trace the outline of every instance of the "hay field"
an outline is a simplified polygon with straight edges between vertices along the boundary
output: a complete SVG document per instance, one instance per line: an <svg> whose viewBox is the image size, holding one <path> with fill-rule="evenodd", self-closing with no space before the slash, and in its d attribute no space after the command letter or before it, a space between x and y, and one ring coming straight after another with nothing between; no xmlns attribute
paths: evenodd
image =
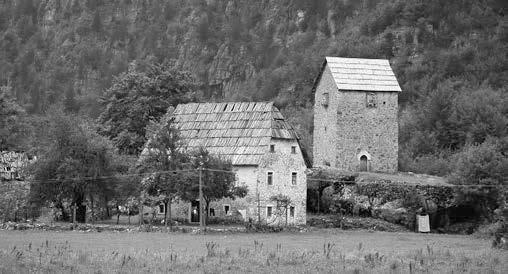
<svg viewBox="0 0 508 274"><path fill-rule="evenodd" d="M264 273L344 273L449 273L453 272L480 273L508 273L508 252L490 248L490 241L475 238L471 236L357 231L343 231L330 229L301 233L278 233L262 234L252 233L197 235L178 233L103 233L24 231L0 231L0 273L138 273L142 272L163 273L169 272L184 273L237 273L241 272Z"/></svg>

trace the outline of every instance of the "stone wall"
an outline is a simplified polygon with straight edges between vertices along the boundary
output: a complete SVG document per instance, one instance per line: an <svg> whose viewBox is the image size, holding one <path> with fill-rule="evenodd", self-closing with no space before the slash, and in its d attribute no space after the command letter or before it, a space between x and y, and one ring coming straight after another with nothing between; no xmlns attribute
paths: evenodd
<svg viewBox="0 0 508 274"><path fill-rule="evenodd" d="M0 179L9 180L19 179L23 178L23 169L29 162L26 153L21 153L9 151L0 151Z"/></svg>
<svg viewBox="0 0 508 274"><path fill-rule="evenodd" d="M365 155L368 160L368 171L389 172L398 171L398 92L374 92L376 107L367 107L367 97L370 92L360 91L338 91L327 65L315 93L314 124L314 166L320 166L329 165L336 168L351 171L358 171L360 167L360 156ZM329 94L329 103L327 107L323 105L324 92Z"/></svg>
<svg viewBox="0 0 508 274"><path fill-rule="evenodd" d="M306 224L306 217L307 181L305 172L307 168L297 142L293 141L272 139L271 144L275 144L275 152L270 152L265 155L259 168L257 173L259 184L260 213L261 219L270 224L285 224L285 211L280 212L280 214L271 218L267 218L267 207L271 206L275 213L276 208L276 202L269 200L272 196L280 194L286 195L290 198L292 202L290 206L294 206L294 218L288 217L288 224ZM251 206L249 216L255 216L256 221L258 213L256 206ZM268 185L267 180L268 172L273 172L273 185ZM297 175L297 180L295 185L292 184L292 174L294 171ZM292 155L291 150L291 146L296 146L296 153Z"/></svg>
<svg viewBox="0 0 508 274"><path fill-rule="evenodd" d="M237 184L248 186L248 193L246 197L238 199L223 199L216 201L210 203L210 208L213 208L216 217L236 216L242 218L246 221L250 219L256 223L259 217L261 222L273 225L284 225L286 221L285 209L276 210L277 203L270 199L272 196L280 194L286 195L290 198L292 202L290 206L294 207L294 217L291 217L288 211L288 224L293 225L301 225L306 224L306 209L307 181L305 172L307 168L302 154L297 142L293 140L272 139L271 144L275 145L275 151L266 153L259 166L236 166L235 170L237 178ZM172 217L179 218L189 218L189 203L183 202L172 204ZM273 172L273 185L268 185L267 180L268 172ZM267 207L271 206L274 214L273 218L267 218ZM296 185L292 185L292 173L296 171L297 177ZM227 215L223 208L229 204L230 211ZM295 146L295 154L292 153L291 146ZM157 214L159 218L164 214Z"/></svg>

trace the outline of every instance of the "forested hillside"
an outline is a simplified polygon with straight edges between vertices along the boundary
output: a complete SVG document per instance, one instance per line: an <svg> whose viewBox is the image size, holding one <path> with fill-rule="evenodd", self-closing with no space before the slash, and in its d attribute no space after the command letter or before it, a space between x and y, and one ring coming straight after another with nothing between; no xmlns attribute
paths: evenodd
<svg viewBox="0 0 508 274"><path fill-rule="evenodd" d="M403 91L400 96L400 170L442 175L455 174L457 170L471 171L470 162L496 180L504 180L503 168L507 166L508 142L508 22L506 1L500 0L342 0L265 0L261 1L193 0L154 1L140 0L20 0L16 1L2 0L0 4L0 85L5 93L9 93L33 118L42 115L51 105L62 104L66 110L95 120L106 109L101 100L116 78L130 68L140 71L157 63L188 71L195 77L196 100L273 100L296 126L311 153L312 127L312 85L325 56L389 58Z"/></svg>

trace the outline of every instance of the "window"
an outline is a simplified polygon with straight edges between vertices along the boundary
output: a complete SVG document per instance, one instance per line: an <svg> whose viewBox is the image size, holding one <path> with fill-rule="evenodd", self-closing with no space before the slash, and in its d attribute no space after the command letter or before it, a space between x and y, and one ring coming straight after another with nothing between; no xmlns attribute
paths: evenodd
<svg viewBox="0 0 508 274"><path fill-rule="evenodd" d="M377 105L376 94L374 93L367 93L366 98L366 106L369 108L375 108Z"/></svg>
<svg viewBox="0 0 508 274"><path fill-rule="evenodd" d="M275 152L275 145L271 144L270 147L270 152Z"/></svg>
<svg viewBox="0 0 508 274"><path fill-rule="evenodd" d="M228 205L224 205L224 209L225 215L230 215L230 206Z"/></svg>
<svg viewBox="0 0 508 274"><path fill-rule="evenodd" d="M291 152L292 154L296 154L296 146L291 146Z"/></svg>
<svg viewBox="0 0 508 274"><path fill-rule="evenodd" d="M268 206L267 209L267 218L273 217L272 216L272 206Z"/></svg>
<svg viewBox="0 0 508 274"><path fill-rule="evenodd" d="M296 185L297 183L297 172L292 172L292 185Z"/></svg>
<svg viewBox="0 0 508 274"><path fill-rule="evenodd" d="M323 100L322 104L325 108L326 107L329 105L329 93L323 93Z"/></svg>
<svg viewBox="0 0 508 274"><path fill-rule="evenodd" d="M214 208L209 208L209 216L213 216L211 217L215 216L215 212Z"/></svg>
<svg viewBox="0 0 508 274"><path fill-rule="evenodd" d="M163 204L159 204L159 212L160 214L164 214L165 212L165 205Z"/></svg>
<svg viewBox="0 0 508 274"><path fill-rule="evenodd" d="M269 185L273 185L273 172L268 172L267 177L267 184Z"/></svg>
<svg viewBox="0 0 508 274"><path fill-rule="evenodd" d="M294 218L295 212L295 208L294 206L290 206L289 210L289 214L291 218Z"/></svg>

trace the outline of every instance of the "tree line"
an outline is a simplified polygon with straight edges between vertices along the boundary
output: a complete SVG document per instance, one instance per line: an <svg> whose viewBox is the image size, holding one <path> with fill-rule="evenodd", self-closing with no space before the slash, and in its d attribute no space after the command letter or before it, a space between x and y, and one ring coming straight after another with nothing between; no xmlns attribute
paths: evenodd
<svg viewBox="0 0 508 274"><path fill-rule="evenodd" d="M176 71L170 67L158 64L152 66L147 73L141 73L132 69L117 78L104 99L105 110L96 121L75 114L63 106L54 106L41 118L35 120L24 113L6 91L1 94L2 113L0 121L6 125L6 132L2 136L2 144L16 143L21 147L28 148L26 152L38 155L37 160L26 170L26 177L30 184L30 194L25 198L27 206L50 206L61 220L71 220L74 206L77 221L94 220L112 216L114 210L118 215L127 208L129 216L140 212L139 208L142 204L154 208L164 204L166 214L171 212L171 204L177 200L192 201L198 199L198 170L202 169L204 198L206 210L212 201L227 197L233 198L246 196L246 186L237 186L231 162L209 153L204 148L194 151L187 151L170 116L162 117L180 102L188 101L193 92L189 73ZM16 139L11 140L19 126L27 133ZM164 222L169 225L171 217L166 215ZM210 169L225 171L214 172Z"/></svg>

